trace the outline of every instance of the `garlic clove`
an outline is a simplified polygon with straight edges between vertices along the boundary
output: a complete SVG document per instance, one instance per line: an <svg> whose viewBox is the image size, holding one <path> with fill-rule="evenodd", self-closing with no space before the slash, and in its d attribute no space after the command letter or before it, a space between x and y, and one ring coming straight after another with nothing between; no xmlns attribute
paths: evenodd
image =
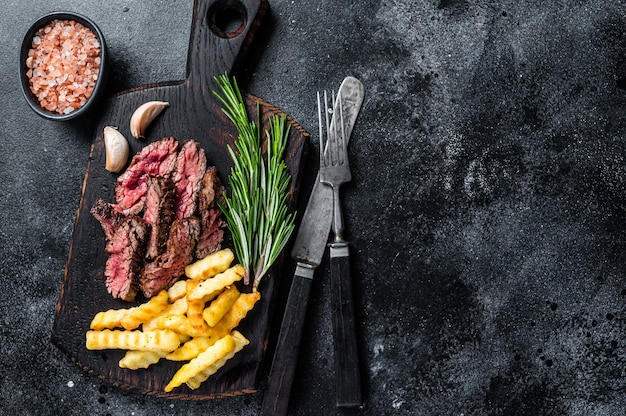
<svg viewBox="0 0 626 416"><path fill-rule="evenodd" d="M115 128L107 125L104 129L105 159L105 169L114 173L120 172L125 166L128 160L129 154L129 145L127 139Z"/></svg>
<svg viewBox="0 0 626 416"><path fill-rule="evenodd" d="M144 138L144 134L146 129L151 122L162 112L164 108L169 106L169 102L159 101L149 101L138 107L133 114L130 121L130 128L131 134L135 139Z"/></svg>

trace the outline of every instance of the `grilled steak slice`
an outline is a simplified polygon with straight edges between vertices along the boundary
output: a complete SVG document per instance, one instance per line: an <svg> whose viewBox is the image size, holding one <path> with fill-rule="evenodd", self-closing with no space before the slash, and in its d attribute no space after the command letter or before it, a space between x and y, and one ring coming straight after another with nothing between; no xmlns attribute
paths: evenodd
<svg viewBox="0 0 626 416"><path fill-rule="evenodd" d="M217 199L224 203L223 198L224 189L217 174L217 170L213 165L207 168L201 182L201 188L198 197L198 212L200 216L201 226L201 232L196 249L196 257L200 259L220 249L224 234L223 227L226 225L221 216L221 211L216 202Z"/></svg>
<svg viewBox="0 0 626 416"><path fill-rule="evenodd" d="M176 170L174 176L174 180L176 184L177 199L176 214L176 218L179 219L190 217L196 210L197 200L202 178L206 170L207 162L204 150L200 147L199 143L193 140L186 140L183 145L178 155L176 162Z"/></svg>
<svg viewBox="0 0 626 416"><path fill-rule="evenodd" d="M120 223L109 241L107 241L106 252L109 256L106 263L104 274L106 278L106 286L109 293L115 298L120 298L127 301L134 301L138 288L139 277L143 266L145 250L145 242L149 232L149 227L142 218L135 216L130 216Z"/></svg>
<svg viewBox="0 0 626 416"><path fill-rule="evenodd" d="M158 293L160 290L169 288L184 272L184 267L192 262L197 240L200 233L200 222L197 217L193 216L187 218L174 220L168 238L166 251L157 257L153 262L145 264L140 276L140 286L144 295L149 298Z"/></svg>
<svg viewBox="0 0 626 416"><path fill-rule="evenodd" d="M109 203L100 198L98 198L95 202L90 212L99 222L104 232L107 243L111 240L122 222L127 218L120 213Z"/></svg>
<svg viewBox="0 0 626 416"><path fill-rule="evenodd" d="M130 164L124 173L117 178L115 190L115 197L118 209L126 214L138 214L143 208L145 197L148 190L147 179L151 176L168 176L174 171L176 164L178 142L173 137L169 137L145 146L142 150L133 157Z"/></svg>
<svg viewBox="0 0 626 416"><path fill-rule="evenodd" d="M151 227L150 237L147 243L146 254L146 258L153 259L165 251L167 241L171 224L174 219L175 212L176 196L175 186L173 180L169 178L158 176L150 176L147 181L148 188L145 200L145 208L143 217L146 222Z"/></svg>

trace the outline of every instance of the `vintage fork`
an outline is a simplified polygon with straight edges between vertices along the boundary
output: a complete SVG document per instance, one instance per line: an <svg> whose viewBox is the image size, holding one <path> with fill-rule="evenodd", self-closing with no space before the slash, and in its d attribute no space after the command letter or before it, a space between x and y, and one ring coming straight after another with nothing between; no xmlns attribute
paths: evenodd
<svg viewBox="0 0 626 416"><path fill-rule="evenodd" d="M333 91L331 108L339 108L338 114L332 114L335 119L333 132L330 128L330 115L327 94L324 90L322 107L320 92L317 93L318 106L320 147L320 166L319 171L320 181L333 187L333 228L334 238L330 244L331 282L335 365L336 371L336 395L338 407L362 407L362 399L355 316L352 288L348 242L343 237L344 225L339 193L341 185L351 180L351 173L347 151L347 143L344 126L341 96L336 97L340 104L335 106L335 95Z"/></svg>

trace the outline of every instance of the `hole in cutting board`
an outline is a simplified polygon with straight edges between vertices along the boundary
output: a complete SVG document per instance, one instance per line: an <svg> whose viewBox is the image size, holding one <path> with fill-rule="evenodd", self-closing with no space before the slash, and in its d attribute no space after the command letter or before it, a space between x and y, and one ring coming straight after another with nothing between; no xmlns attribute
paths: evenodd
<svg viewBox="0 0 626 416"><path fill-rule="evenodd" d="M210 29L218 36L224 38L232 38L237 36L242 33L247 23L247 15L245 7L240 1L234 0L217 1L209 10L207 16Z"/></svg>

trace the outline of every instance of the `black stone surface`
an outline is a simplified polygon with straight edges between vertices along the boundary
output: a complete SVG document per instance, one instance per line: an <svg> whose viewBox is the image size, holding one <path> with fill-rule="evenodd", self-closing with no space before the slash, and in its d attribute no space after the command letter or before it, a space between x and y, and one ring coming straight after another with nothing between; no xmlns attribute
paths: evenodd
<svg viewBox="0 0 626 416"><path fill-rule="evenodd" d="M626 3L622 1L570 1L566 2L433 0L299 1L271 0L271 24L264 29L262 45L242 76L246 89L284 110L310 132L316 132L315 90L337 88L345 76L354 75L365 84L366 98L350 144L354 180L344 191L348 236L352 243L366 403L361 411L341 412L335 409L327 258L316 276L290 410L292 415L622 415L626 406L626 255L626 51ZM77 11L93 19L105 34L113 60L109 94L142 85L184 78L192 1L4 1L0 27L0 121L0 273L2 277L0 311L0 413L10 415L258 415L262 393L205 402L172 401L123 392L84 373L50 343L50 334L96 118L61 124L42 120L30 110L20 94L16 63L22 33L41 14L61 10ZM302 193L305 201L316 167L314 139Z"/></svg>

